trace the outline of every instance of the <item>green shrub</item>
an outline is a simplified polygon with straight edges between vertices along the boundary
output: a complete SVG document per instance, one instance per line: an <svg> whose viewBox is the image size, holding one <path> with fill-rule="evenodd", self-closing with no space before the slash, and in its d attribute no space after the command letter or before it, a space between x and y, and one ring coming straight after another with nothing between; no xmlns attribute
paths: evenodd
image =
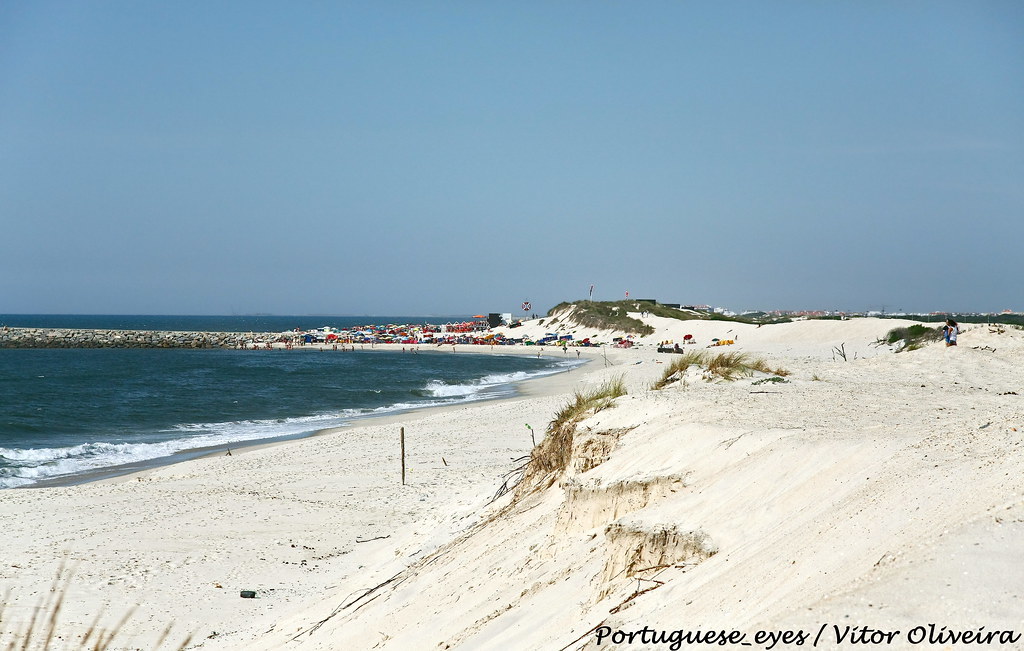
<svg viewBox="0 0 1024 651"><path fill-rule="evenodd" d="M915 324L908 327L900 327L892 329L881 339L877 343L881 345L892 345L897 347L897 352L915 350L929 343L942 339L942 327L933 328L920 324Z"/></svg>
<svg viewBox="0 0 1024 651"><path fill-rule="evenodd" d="M788 383L789 381L782 377L776 376L764 378L753 382L752 385L760 385L768 383Z"/></svg>

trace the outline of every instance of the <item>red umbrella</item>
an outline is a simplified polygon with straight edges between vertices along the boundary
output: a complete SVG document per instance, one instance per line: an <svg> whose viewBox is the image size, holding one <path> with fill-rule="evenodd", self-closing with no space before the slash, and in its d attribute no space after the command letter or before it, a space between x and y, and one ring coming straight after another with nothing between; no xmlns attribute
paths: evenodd
<svg viewBox="0 0 1024 651"><path fill-rule="evenodd" d="M486 318L485 315L479 314L475 315L473 315L473 318Z"/></svg>

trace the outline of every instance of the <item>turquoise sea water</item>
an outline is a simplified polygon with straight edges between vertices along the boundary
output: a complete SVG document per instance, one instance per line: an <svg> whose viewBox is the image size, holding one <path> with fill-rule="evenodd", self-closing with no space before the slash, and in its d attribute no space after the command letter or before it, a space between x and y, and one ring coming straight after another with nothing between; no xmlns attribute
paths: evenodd
<svg viewBox="0 0 1024 651"><path fill-rule="evenodd" d="M182 451L301 436L359 418L413 408L514 395L516 382L563 371L578 363L568 360L497 354L461 354L438 351L409 352L312 350L268 351L159 349L47 349L43 350L0 350L0 488L29 486L39 481L118 469L128 464L155 464L183 458ZM230 317L218 317L216 330L232 330ZM316 326L354 324L318 319ZM73 320L68 325L39 327L95 327ZM375 323L364 316L357 323Z"/></svg>

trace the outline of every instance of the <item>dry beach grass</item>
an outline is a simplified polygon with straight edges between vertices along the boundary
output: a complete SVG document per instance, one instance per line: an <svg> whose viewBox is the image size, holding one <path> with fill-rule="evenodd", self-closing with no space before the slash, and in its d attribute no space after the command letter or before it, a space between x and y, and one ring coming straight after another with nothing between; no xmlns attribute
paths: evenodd
<svg viewBox="0 0 1024 651"><path fill-rule="evenodd" d="M789 375L789 371L781 367L773 368L762 358L752 356L746 353L733 351L714 354L703 351L689 351L674 357L665 368L660 378L650 388L657 390L682 379L690 368L695 367L703 369L703 378L708 381L719 380L732 381L740 377L749 376L756 372L782 377Z"/></svg>
<svg viewBox="0 0 1024 651"><path fill-rule="evenodd" d="M27 651L33 649L55 650L59 649L99 651L110 651L131 643L131 621L135 609L130 609L116 620L111 620L101 608L84 630L76 629L65 630L59 618L68 598L68 587L73 579L74 571L61 564L48 591L43 595L32 610L31 616L19 624L8 625L5 615L12 604L12 594L8 590L0 601L0 647L9 651ZM188 633L175 643L172 639L173 622L167 624L159 636L147 643L154 651L164 649L181 651L189 647L193 636Z"/></svg>

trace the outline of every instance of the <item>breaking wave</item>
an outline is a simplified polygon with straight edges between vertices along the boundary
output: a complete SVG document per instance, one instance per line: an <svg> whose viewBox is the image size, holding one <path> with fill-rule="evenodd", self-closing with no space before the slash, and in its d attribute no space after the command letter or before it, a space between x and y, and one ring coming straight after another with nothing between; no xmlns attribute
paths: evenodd
<svg viewBox="0 0 1024 651"><path fill-rule="evenodd" d="M486 375L473 381L458 383L449 383L439 380L431 380L416 394L424 396L448 399L452 402L462 399L476 399L500 397L514 394L514 383L559 373L580 364L576 362L563 361L549 368L531 372L521 371Z"/></svg>

